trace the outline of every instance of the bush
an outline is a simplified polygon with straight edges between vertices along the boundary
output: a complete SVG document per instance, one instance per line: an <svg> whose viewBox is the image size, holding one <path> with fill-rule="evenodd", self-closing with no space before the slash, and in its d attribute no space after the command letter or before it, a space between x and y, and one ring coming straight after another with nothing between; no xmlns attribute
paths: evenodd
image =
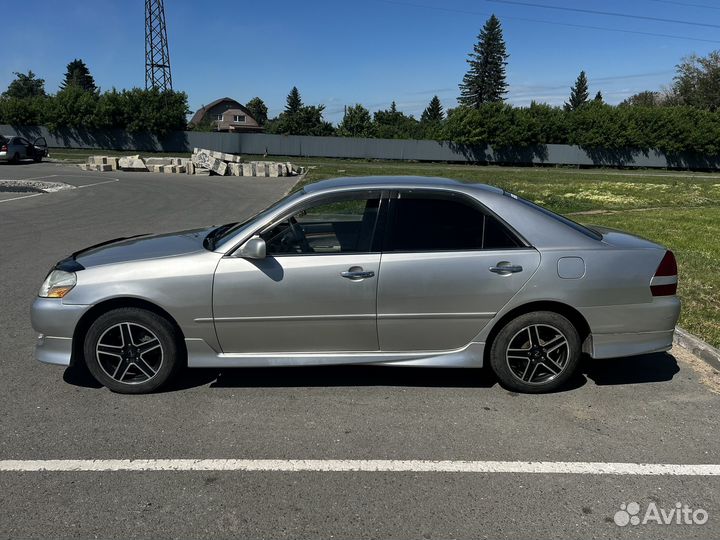
<svg viewBox="0 0 720 540"><path fill-rule="evenodd" d="M31 98L0 98L0 124L8 124L17 126L44 125L54 132L64 128L115 128L124 129L131 133L146 132L162 135L172 131L183 131L186 127L186 117L188 113L187 96L182 92L134 89L121 91L113 90L101 94L87 91L75 86L70 86L54 95Z"/></svg>

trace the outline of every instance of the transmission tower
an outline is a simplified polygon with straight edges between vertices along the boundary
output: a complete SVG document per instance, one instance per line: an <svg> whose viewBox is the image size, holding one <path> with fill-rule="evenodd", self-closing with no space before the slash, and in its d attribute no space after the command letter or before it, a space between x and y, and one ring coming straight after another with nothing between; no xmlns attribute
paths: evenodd
<svg viewBox="0 0 720 540"><path fill-rule="evenodd" d="M145 36L146 70L145 81L146 89L157 88L161 91L172 90L172 80L170 64L164 6L163 0L145 0Z"/></svg>

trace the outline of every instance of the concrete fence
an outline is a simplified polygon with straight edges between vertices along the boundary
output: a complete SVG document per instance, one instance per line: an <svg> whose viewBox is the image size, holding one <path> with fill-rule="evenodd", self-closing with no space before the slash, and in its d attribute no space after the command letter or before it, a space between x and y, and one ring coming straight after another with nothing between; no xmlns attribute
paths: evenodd
<svg viewBox="0 0 720 540"><path fill-rule="evenodd" d="M666 153L654 150L581 148L577 146L551 144L509 148L495 148L485 145L472 146L425 140L398 140L334 137L292 136L246 133L242 134L192 132L176 132L160 137L149 134L133 134L120 130L63 129L51 134L45 127L28 126L14 127L0 124L0 134L18 134L30 139L45 137L50 147L60 148L121 150L142 152L156 152L187 153L198 147L230 153L284 156L294 156L483 163L522 165L561 165L700 169L720 169L720 157L686 153Z"/></svg>

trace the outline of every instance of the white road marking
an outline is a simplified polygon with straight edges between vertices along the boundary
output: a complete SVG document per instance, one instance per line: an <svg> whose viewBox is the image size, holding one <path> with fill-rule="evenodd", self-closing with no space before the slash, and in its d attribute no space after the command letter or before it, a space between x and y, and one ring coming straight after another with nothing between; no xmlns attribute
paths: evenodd
<svg viewBox="0 0 720 540"><path fill-rule="evenodd" d="M35 194L21 196L19 197L15 197L13 198L0 200L0 203L4 203L21 199L24 199L43 195L46 193L33 193Z"/></svg>
<svg viewBox="0 0 720 540"><path fill-rule="evenodd" d="M658 476L720 476L720 464L657 464L635 463L573 462L491 461L442 461L420 460L307 460L285 459L122 459L80 460L0 460L0 472L106 472L129 471L239 471L280 472L401 472L428 473L505 473Z"/></svg>
<svg viewBox="0 0 720 540"><path fill-rule="evenodd" d="M78 190L79 189L95 186L110 183L119 182L119 178L113 178L108 180L91 184L76 186Z"/></svg>

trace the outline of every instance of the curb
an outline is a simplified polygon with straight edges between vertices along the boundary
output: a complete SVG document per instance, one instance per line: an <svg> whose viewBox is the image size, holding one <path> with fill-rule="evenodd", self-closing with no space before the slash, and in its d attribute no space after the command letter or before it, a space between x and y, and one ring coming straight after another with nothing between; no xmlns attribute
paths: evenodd
<svg viewBox="0 0 720 540"><path fill-rule="evenodd" d="M713 368L720 371L720 350L719 350L679 327L676 327L673 340L675 344L689 351L696 356L704 361Z"/></svg>

